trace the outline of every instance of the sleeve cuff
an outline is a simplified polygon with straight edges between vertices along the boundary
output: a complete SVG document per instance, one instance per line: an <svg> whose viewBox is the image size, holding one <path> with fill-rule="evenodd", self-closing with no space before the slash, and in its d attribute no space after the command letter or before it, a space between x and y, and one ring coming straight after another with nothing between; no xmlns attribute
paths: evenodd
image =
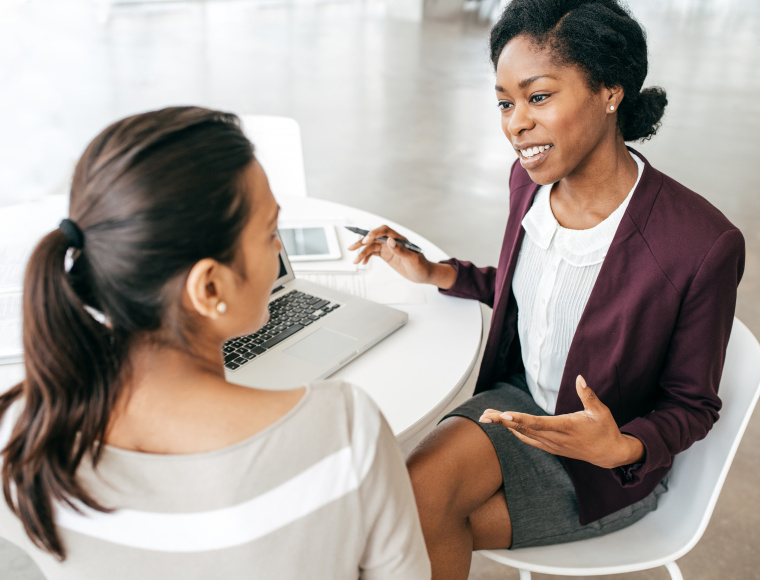
<svg viewBox="0 0 760 580"><path fill-rule="evenodd" d="M644 462L638 462L638 463L617 467L612 470L613 475L622 487L631 487L637 485L643 480L644 472L643 468L645 464Z"/></svg>
<svg viewBox="0 0 760 580"><path fill-rule="evenodd" d="M613 475L623 487L633 487L642 482L646 474L655 469L668 465L672 462L672 457L666 445L653 422L644 417L639 417L619 428L621 432L639 439L644 447L645 451L644 459L636 463L612 469Z"/></svg>

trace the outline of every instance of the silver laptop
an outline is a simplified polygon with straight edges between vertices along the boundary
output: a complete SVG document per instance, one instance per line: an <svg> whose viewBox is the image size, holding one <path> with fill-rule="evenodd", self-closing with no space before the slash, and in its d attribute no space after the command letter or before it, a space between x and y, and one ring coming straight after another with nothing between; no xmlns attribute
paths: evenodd
<svg viewBox="0 0 760 580"><path fill-rule="evenodd" d="M223 347L226 379L231 382L247 386L269 388L292 388L329 376L405 324L408 319L408 313L304 280L296 279L284 247L280 254L280 274L274 285L269 305L270 321L256 333L227 341Z"/></svg>

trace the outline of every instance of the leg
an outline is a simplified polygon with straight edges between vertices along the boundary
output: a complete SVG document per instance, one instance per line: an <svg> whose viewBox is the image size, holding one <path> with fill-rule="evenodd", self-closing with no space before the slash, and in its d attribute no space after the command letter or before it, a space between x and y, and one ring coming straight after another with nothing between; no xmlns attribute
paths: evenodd
<svg viewBox="0 0 760 580"><path fill-rule="evenodd" d="M502 488L502 475L500 465L491 441L478 425L471 420L460 417L451 417L440 424L410 455L407 462L435 580L468 578L473 548L507 548L511 543L511 525Z"/></svg>
<svg viewBox="0 0 760 580"><path fill-rule="evenodd" d="M673 580L683 580L682 574L676 562L672 562L668 564L667 563L666 567L672 579Z"/></svg>

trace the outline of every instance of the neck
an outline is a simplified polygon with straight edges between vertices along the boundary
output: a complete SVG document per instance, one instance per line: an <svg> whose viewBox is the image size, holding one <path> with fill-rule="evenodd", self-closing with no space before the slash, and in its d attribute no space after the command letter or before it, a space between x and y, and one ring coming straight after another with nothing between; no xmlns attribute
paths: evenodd
<svg viewBox="0 0 760 580"><path fill-rule="evenodd" d="M221 347L216 345L203 345L203 348L195 348L193 353L186 351L179 347L155 342L145 341L133 347L129 359L128 372L115 409L115 415L127 413L134 402L139 406L141 401L152 400L179 395L200 382L224 380L224 371Z"/></svg>
<svg viewBox="0 0 760 580"><path fill-rule="evenodd" d="M558 223L564 228L581 230L594 227L604 220L619 207L635 183L638 175L638 168L624 144L621 136L605 147L598 147L578 166L568 175L554 185L550 198L551 209Z"/></svg>
<svg viewBox="0 0 760 580"><path fill-rule="evenodd" d="M611 207L610 213L623 201L636 181L638 170L636 163L632 158L621 137L617 137L611 147L597 147L573 172L562 179L554 186L553 194L563 198L563 204L577 212L592 211L605 211Z"/></svg>

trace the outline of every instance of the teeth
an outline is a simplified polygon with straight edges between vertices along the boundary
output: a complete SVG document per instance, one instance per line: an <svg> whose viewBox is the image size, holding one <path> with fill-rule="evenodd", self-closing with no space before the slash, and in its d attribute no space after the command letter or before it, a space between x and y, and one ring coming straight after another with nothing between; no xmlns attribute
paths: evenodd
<svg viewBox="0 0 760 580"><path fill-rule="evenodd" d="M525 149L520 151L524 157L529 158L552 147L551 143L546 145L536 146Z"/></svg>

